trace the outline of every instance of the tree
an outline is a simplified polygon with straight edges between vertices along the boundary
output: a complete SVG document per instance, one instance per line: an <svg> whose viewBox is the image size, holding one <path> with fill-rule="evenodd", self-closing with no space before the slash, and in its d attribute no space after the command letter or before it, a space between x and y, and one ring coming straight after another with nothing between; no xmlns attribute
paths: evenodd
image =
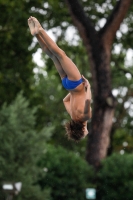
<svg viewBox="0 0 133 200"><path fill-rule="evenodd" d="M132 6L126 19L122 25L129 28L127 32L123 31L122 27L120 28L116 38L115 37L114 42L112 48L111 61L109 64L109 70L111 74L112 79L111 83L110 90L116 89L118 90L117 101L117 109L114 104L115 113L115 117L113 114L113 127L111 131L111 139L114 138L112 133L116 133L117 129L122 128L127 125L125 132L127 129L127 134L132 131L133 125L131 125L132 119L129 112L129 108L125 109L125 102L130 100L132 96L132 79L127 79L127 75L132 76L132 68L124 62L126 51L130 48L130 44L133 38L132 33L133 22L132 17ZM54 2L53 0L47 0L42 7L34 8L34 15L36 18L39 10L41 14L37 18L41 21L43 26L46 30L51 29L55 36L56 40L58 44L74 61L77 65L81 72L88 78L90 82L95 81L93 77L88 69L92 67L90 60L92 59L87 60L88 52L87 54L78 35L77 31L71 33L71 28L75 29L74 28L71 16L68 12L67 8L63 1ZM65 92L61 90L57 91L58 95L54 91L54 100L49 100L52 102L53 106L50 105L48 110L46 111L46 105L41 103L41 101L44 102L44 97L47 105L48 105L47 99L42 94L40 97L38 92L40 108L44 108L41 112L41 119L39 114L39 119L46 120L48 119L50 121L47 123L54 123L56 127L53 139L54 139L54 142L58 143L68 148L74 149L78 149L80 151L77 147L79 145L73 145L71 142L67 143L64 137L60 137L58 133L63 132L63 129L61 129L63 122L67 116L63 110L63 106L61 107L63 97ZM111 13L114 6L115 8L115 2L111 1L112 2L101 0L100 2L86 1L80 1L83 6L84 12L91 20L92 24L95 24L95 28L100 39L100 33L103 25L99 22L105 20ZM51 61L44 55L46 66L47 66L44 70L48 71L48 78L52 79L53 85L50 86L53 93L53 88L56 88L55 85L58 81L58 86L60 86L60 82L57 79L57 73ZM58 115L58 118L54 116L56 113L56 105L60 105L60 115ZM121 46L121 50L119 54L114 51L115 47L119 44ZM97 137L94 138L100 137L97 141L99 143L101 136L100 136L100 128L98 131ZM106 154L108 149L106 144L104 148L104 145L101 145L104 149ZM126 95L123 96L124 87L126 87L127 91ZM48 115L47 119L46 119L44 113L46 112ZM103 107L105 102L101 100ZM125 119L129 123L125 125ZM69 41L69 37L72 37L71 42ZM45 84L41 86L43 90ZM100 126L102 118L101 118L99 124ZM108 134L106 138L110 139ZM96 146L98 146L94 144L94 151ZM42 82L46 83L46 79ZM94 91L94 87L92 87L92 91ZM50 89L48 94L50 97ZM118 100L122 99L122 103ZM112 99L108 98L109 102ZM40 20L42 16L43 21ZM51 114L52 110L55 111ZM38 86L40 83L38 80ZM48 90L46 88L45 92ZM101 103L96 103L99 105ZM83 153L86 151L84 149ZM110 107L112 110L114 109ZM96 153L100 151L96 151ZM95 98L94 103L95 105ZM107 83L104 84L107 85Z"/></svg>
<svg viewBox="0 0 133 200"><path fill-rule="evenodd" d="M8 106L5 103L0 111L0 153L1 151L0 158L0 179L1 189L3 182L22 182L22 190L20 194L16 199L24 199L28 200L32 199L37 200L44 199L44 195L49 200L49 195L47 191L42 192L38 185L36 184L38 177L42 172L36 165L44 149L44 145L50 136L51 130L45 127L39 132L35 131L36 116L35 115L37 108L29 108L29 102L22 96L21 92L14 101ZM0 190L0 199L3 199L4 194Z"/></svg>
<svg viewBox="0 0 133 200"><path fill-rule="evenodd" d="M88 168L88 165L86 161L82 159L79 155L64 149L64 148L57 146L49 145L47 149L42 156L38 164L44 171L44 175L40 176L39 183L42 189L49 187L51 188L51 195L53 199L54 200L62 199L67 200L71 200L75 199L80 200L85 200L85 189L89 187L94 187L93 182L92 184L94 177L94 170L91 165Z"/></svg>
<svg viewBox="0 0 133 200"><path fill-rule="evenodd" d="M89 45L88 39L86 43L87 54L78 35L79 34L71 34L71 27L74 28L71 15L68 12L68 10L63 0L58 1L48 0L44 2L43 0L15 2L1 0L0 5L0 11L3 13L0 19L0 42L2 50L0 56L0 93L1 91L0 106L5 101L9 103L22 88L25 94L30 99L31 105L38 105L39 107L37 121L37 125L40 130L43 126L43 122L47 125L52 123L56 126L53 137L54 142L62 145L65 147L81 151L80 144L75 145L67 141L64 135L62 127L63 123L67 117L67 115L62 105L62 99L65 95L65 91L58 90L56 95L50 96L50 89L53 93L54 85L56 90L56 82L61 89L56 72L52 67L52 62L45 58L47 66L48 75L47 78L51 77L53 84L53 86L47 82L48 89L45 86L45 79L34 79L33 69L35 66L32 61L32 53L36 51L37 46L29 50L29 47L32 42L32 38L27 25L27 18L32 15L38 18L46 30L51 29L54 33L56 37L56 40L60 47L74 60L81 72L89 78L89 81L94 83L92 89L95 93L94 98L94 115L91 126L92 128L90 132L95 134L90 134L89 140L90 145L88 146L90 154L87 157L90 163L92 163L91 156L91 151L96 151L95 155L99 152L105 152L97 156L98 164L102 156L106 156L109 140L109 130L104 134L108 133L105 137L107 143L102 145L102 123L101 122L105 113L103 112L105 108L109 109L113 116L114 104L111 108L108 104L113 97L108 91L104 97L102 89L106 86L106 89L111 91L113 88L117 88L120 92L122 87L126 85L127 92L124 98L121 94L117 96L118 102L117 108L115 114L115 122L111 133L116 133L117 129L126 127L125 131L131 133L133 127L132 118L129 113L129 108L125 109L124 104L132 98L132 79L127 81L126 76L128 72L132 78L132 68L125 68L124 63L125 54L128 49L133 39L132 29L133 25L132 14L132 6L127 17L124 22L128 28L128 32L124 33L120 30L121 37L117 37L114 41L112 52L111 63L108 62L108 69L106 69L104 73L111 68L112 72L112 83L109 78L107 83L105 82L105 78L100 71L102 65L98 64L98 59L95 66L94 56L99 58L104 50L104 46L99 55L93 53L92 59L87 60L87 56L91 54L88 49ZM87 1L79 1L83 5L76 4L75 11L80 17L77 21L82 21L84 17L81 16L87 15L86 25L84 24L85 29L80 30L88 30L88 24L92 24L94 31L99 43L101 37L101 46L106 45L102 43L104 38L108 39L102 36L107 32L109 26L108 22L112 23L115 19L113 21L107 20L108 26L102 28L99 21L104 20L109 16L113 16L113 7L116 5L114 1L110 1L101 0L95 3L93 0ZM115 45L119 43L122 44L120 55L119 55L114 52ZM101 108L102 118L96 117L97 105ZM101 87L95 79L95 73L98 80L104 79L102 86ZM69 36L73 36L71 44L66 36L66 31ZM128 1L119 1L117 8L124 2L128 3ZM60 115L57 115L57 104L59 108ZM72 42L78 37L76 45ZM102 99L106 96L108 103ZM44 92L46 91L49 96L48 99ZM77 8L81 8L81 12L79 13ZM96 96L99 89L100 95ZM123 99L121 104L118 99ZM113 87L109 87L110 81ZM94 125L98 130L94 131ZM112 120L110 122L110 129L111 129ZM68 3L74 3L78 1L73 1ZM90 72L89 67L91 68L92 76ZM94 45L99 48L99 44ZM106 55L110 58L110 53ZM86 38L90 36L85 34ZM107 77L110 77L110 71L109 73ZM94 38L91 42L95 42ZM52 106L48 106L50 102ZM100 119L98 126L96 125ZM95 30L93 25L93 24L95 24ZM82 153L86 152L84 149ZM88 21L88 15L90 19ZM93 31L88 31L89 33ZM95 46L93 50L94 53ZM106 62L107 57L104 62ZM56 79L54 80L52 76ZM98 90L96 88L98 85ZM85 147L85 142L83 144Z"/></svg>
<svg viewBox="0 0 133 200"><path fill-rule="evenodd" d="M116 35L117 30L119 29L120 25L125 17L131 5L131 0L118 0L112 11L108 17L105 24L102 28L97 31L95 29L91 19L84 10L82 5L80 1L76 0L70 1L72 0L66 0L67 5L74 24L77 28L86 48L87 53L90 61L90 66L92 74L93 90L93 115L91 125L90 134L88 142L87 153L87 159L90 164L97 168L99 166L101 159L106 157L110 139L110 133L112 126L112 120L114 115L115 103L115 99L112 94L111 87L111 67L110 69L111 51L112 45Z"/></svg>
<svg viewBox="0 0 133 200"><path fill-rule="evenodd" d="M133 155L124 154L126 155L124 155L114 154L102 161L102 167L98 173L99 183L99 192L102 200L126 200L124 199L132 200L132 192L133 182L132 178L133 174L132 170L133 166Z"/></svg>
<svg viewBox="0 0 133 200"><path fill-rule="evenodd" d="M115 38L115 31L113 37L114 37L112 49L111 53L111 44L108 44L108 48L109 52L106 52L107 56L104 60L105 64L109 67L103 69L103 73L100 72L103 65L98 61L95 57L99 56L98 59L102 55L102 51L107 51L107 46L105 50L105 46L108 40L105 36L109 27L109 23L107 22L113 23L117 16L114 18L113 11L113 7L115 8L115 2L111 2L107 4L109 2L102 0L99 2L94 4L94 1L80 1L82 4L82 12L77 16L80 16L80 20L82 20L81 16L84 11L85 15L89 16L92 25L91 28L95 23L95 30L93 26L97 39L100 44L98 45L97 40L92 51L100 45L102 46L103 50L100 49L100 54L93 53L93 57L89 58L89 62L86 61L86 53L81 46L80 38L75 46L64 39L66 37L65 32L69 26L72 26L72 18L64 5L64 1L59 1L55 3L53 0L49 0L42 5L44 6L34 9L35 15L36 17L40 8L42 14L38 16L44 18L42 24L46 30L48 29L52 29L56 37L57 42L65 51L75 62L82 72L84 71L89 79L94 83L92 88L94 92L101 93L96 96L95 93L93 100L94 109L93 109L96 114L97 108L101 109L101 113L102 117L97 117L93 114L92 127L92 131L96 121L100 127L100 129L96 124L95 128L98 130L93 131L95 133L90 135L89 140L90 142L88 146L89 148L89 157L91 160L91 150L97 154L99 160L106 156L109 144L110 135L108 130L111 129L112 123L112 117L114 117L115 103L115 99L111 93L113 88L116 88L121 91L121 87L126 86L129 90L124 98L122 104L118 102L117 109L115 115L115 122L112 130L112 134L118 127L123 128L123 124L125 123L125 118L124 116L128 117L129 121L130 131L132 130L132 126L130 125L131 119L129 115L129 110L124 108L124 103L129 100L132 95L131 81L128 81L125 76L128 71L132 76L131 70L125 68L124 64L125 53L128 49L132 40L132 10L132 6L129 13L124 22L129 28L128 32L124 33L120 30L121 37ZM107 119L104 114L106 108L113 114L109 116L110 120L110 129L107 123L107 129L109 129L105 131L105 145L102 139L102 125L101 121L102 121L104 117L106 124ZM114 46L119 43L123 44L121 50L120 55L116 55L114 51ZM107 24L106 29L97 22L108 17L106 16L110 16L106 23ZM56 76L57 73L52 69L51 71L52 63L48 60L47 64L49 63L47 69L52 75L52 73ZM90 55L89 50L91 51L87 42L83 42L87 50L87 55ZM92 61L91 61L94 57L97 61L93 68ZM106 88L107 91L105 96L100 92ZM90 79L90 74L87 67L91 67L92 76ZM49 115L50 122L54 123L53 122L53 115ZM76 3L75 8L75 12L78 12L77 5ZM101 82L97 82L102 79L103 81L102 86L100 86ZM66 116L61 115L59 121ZM56 133L58 134L59 126L59 123L56 127L58 126ZM96 153L100 152L104 153L101 156ZM58 140L61 138L55 137L54 140ZM107 78L104 73L108 71ZM67 33L71 36L71 30ZM111 75L113 79L112 83L110 77ZM122 81L118 78L121 76L122 77ZM118 4L117 8L123 4ZM95 81L95 76L99 80ZM56 100L54 106L58 104ZM89 38L89 34L93 31L89 31L88 36ZM106 101L103 100L106 95ZM114 105L111 106L111 100ZM85 30L88 29L86 24ZM95 34L91 34L92 38ZM94 38L91 42L95 42ZM90 163L93 161L88 159ZM114 9L114 10L119 11L119 9ZM56 31L55 27L59 28ZM69 3L73 4L75 1ZM105 38L106 42L102 40ZM95 88L97 84L98 89ZM119 2L125 2L124 0ZM116 98L119 100L119 96ZM60 99L58 102L61 103ZM97 141L98 144L94 143ZM125 5L124 9L127 7ZM63 92L61 95L63 96ZM46 56L45 59L46 62ZM112 69L112 75L111 74Z"/></svg>
<svg viewBox="0 0 133 200"><path fill-rule="evenodd" d="M37 7L42 5L42 0L36 1L22 1L21 3L17 1L12 1L6 0L8 1L0 0L0 12L2 13L2 17L0 19L0 44L1 48L0 61L0 91L1 95L0 100L0 107L5 101L10 103L15 97L20 90L23 90L25 95L28 97L31 95L32 91L31 87L33 74L33 69L35 66L32 60L32 55L36 50L36 48L32 49L30 45L32 41L32 38L29 32L27 24L27 20L31 13L31 8L33 5Z"/></svg>

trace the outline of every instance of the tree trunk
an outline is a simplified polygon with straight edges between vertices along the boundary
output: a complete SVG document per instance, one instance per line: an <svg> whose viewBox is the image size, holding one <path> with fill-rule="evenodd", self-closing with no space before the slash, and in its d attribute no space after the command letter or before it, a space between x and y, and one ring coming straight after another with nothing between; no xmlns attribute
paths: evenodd
<svg viewBox="0 0 133 200"><path fill-rule="evenodd" d="M94 28L92 24L91 20L85 13L79 1L77 0L66 0L67 5L74 24L77 28L85 46L87 51L88 57L90 62L90 66L92 75L92 80L93 102L93 110L89 133L88 137L87 150L86 158L88 162L96 168L100 167L100 161L106 157L110 141L110 133L112 126L112 122L114 114L115 106L115 99L111 92L111 74L110 63L111 47L117 31L129 8L132 0L119 0L116 5L114 9L108 19L104 27L98 32Z"/></svg>
<svg viewBox="0 0 133 200"><path fill-rule="evenodd" d="M111 87L110 64L110 55L106 49L107 48L103 47L103 43L101 44L102 39L98 39L100 40L97 40L97 47L100 46L99 48L98 57L96 51L95 53L95 48L91 48L91 55L93 56L89 56L89 60L91 61L92 72L93 76L92 78L93 82L93 111L88 138L86 158L88 162L96 168L98 168L100 164L101 159L105 158L106 156L110 141L110 133L112 126L112 120L114 115L115 103L115 99L112 94L111 91Z"/></svg>

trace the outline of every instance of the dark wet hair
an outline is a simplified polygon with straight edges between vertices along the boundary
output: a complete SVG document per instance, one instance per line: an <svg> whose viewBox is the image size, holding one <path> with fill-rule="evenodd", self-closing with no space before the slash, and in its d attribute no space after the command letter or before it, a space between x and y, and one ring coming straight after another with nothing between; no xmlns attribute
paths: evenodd
<svg viewBox="0 0 133 200"><path fill-rule="evenodd" d="M77 121L70 120L72 121L68 122L65 124L66 134L68 137L68 139L71 139L75 141L79 141L80 139L84 137L84 130L85 124L84 126L83 122Z"/></svg>

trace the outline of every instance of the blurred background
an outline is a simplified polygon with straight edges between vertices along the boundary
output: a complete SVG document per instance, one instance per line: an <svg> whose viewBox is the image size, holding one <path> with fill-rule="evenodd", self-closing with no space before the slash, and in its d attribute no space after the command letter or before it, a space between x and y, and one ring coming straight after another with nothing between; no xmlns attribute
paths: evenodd
<svg viewBox="0 0 133 200"><path fill-rule="evenodd" d="M49 0L45 1L41 0L24 0L20 1L14 0L0 0L0 11L1 15L0 20L0 200L8 199L25 200L83 200L87 199L110 200L133 200L133 138L133 47L133 4L130 4L117 32L110 50L111 54L110 64L111 80L111 92L117 103L113 109L115 110L109 136L110 142L106 149L106 154L104 158L100 158L100 163L98 168L90 162L86 156L88 149L88 140L91 144L91 138L88 137L78 143L68 140L65 134L64 123L70 119L63 105L62 100L67 93L63 88L61 84L60 78L52 62L47 55L43 54L35 37L31 36L27 23L28 16L34 16L40 21L43 27L50 36L66 53L76 64L81 72L89 81L92 86L92 96L94 92L92 69L91 63L88 60L88 54L82 38L73 22L69 6L62 0ZM84 12L90 19L96 32L100 32L116 5L125 1L98 0L97 2L84 0L73 0L73 2L80 2ZM21 191L17 190L15 183L21 183ZM89 192L86 192L88 188L95 189ZM91 120L89 126L91 130ZM96 157L98 152L94 152ZM7 187L4 189L4 183ZM14 187L8 187L10 185Z"/></svg>

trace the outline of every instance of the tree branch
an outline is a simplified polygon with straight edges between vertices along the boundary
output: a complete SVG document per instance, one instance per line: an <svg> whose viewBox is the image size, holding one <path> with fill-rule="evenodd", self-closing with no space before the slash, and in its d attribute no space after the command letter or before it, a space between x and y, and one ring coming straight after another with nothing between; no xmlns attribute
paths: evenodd
<svg viewBox="0 0 133 200"><path fill-rule="evenodd" d="M133 77L133 74L130 70L121 68L122 67L118 66L116 67L125 74L128 73Z"/></svg>
<svg viewBox="0 0 133 200"><path fill-rule="evenodd" d="M120 26L120 25L124 18L127 13L128 10L132 1L133 0L119 0L114 8L114 11L113 9L112 13L107 20L107 21L104 27L101 29L100 34L102 35L103 39L103 41L111 47L112 43L113 43L113 39L115 38L116 33Z"/></svg>
<svg viewBox="0 0 133 200"><path fill-rule="evenodd" d="M89 42L94 43L96 42L95 37L96 36L97 38L97 33L92 23L91 19L87 16L86 16L82 6L78 0L65 0L66 3L69 9L69 11L73 20L74 23L78 30L80 35L83 40L83 41L86 45ZM86 38L85 36L86 34Z"/></svg>

